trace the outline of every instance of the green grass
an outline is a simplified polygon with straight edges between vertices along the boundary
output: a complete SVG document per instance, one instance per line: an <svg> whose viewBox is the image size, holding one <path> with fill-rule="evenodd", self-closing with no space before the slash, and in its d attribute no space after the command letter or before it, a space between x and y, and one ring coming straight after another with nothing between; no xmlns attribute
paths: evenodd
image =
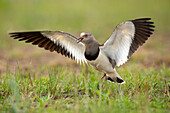
<svg viewBox="0 0 170 113"><path fill-rule="evenodd" d="M169 0L116 0L73 0L69 1L65 0L50 0L46 1L34 0L25 1L13 0L0 0L0 84L0 112L11 112L15 113L20 112L60 112L94 112L98 113L109 112L107 113L116 112L132 112L137 113L142 112L146 113L155 112L170 112L170 107L169 89L170 85L170 54L169 50L170 46L170 32L170 13ZM97 89L97 84L103 74L96 71L89 67L76 65L76 64L58 54L49 52L29 44L25 44L9 38L8 32L21 31L44 30L59 30L68 32L78 37L80 33L84 31L91 32L100 42L104 42L111 33L117 24L132 19L139 18L141 17L151 17L154 22L156 27L154 33L144 46L139 49L126 64L117 69L119 73L126 82L126 83L121 85L103 81L105 80L100 81L100 90Z"/></svg>
<svg viewBox="0 0 170 113"><path fill-rule="evenodd" d="M101 74L88 67L88 72L87 74L86 69L82 68L80 73L74 72L75 70L73 68L57 67L48 67L48 73L44 74L46 70L42 69L37 73L24 72L18 67L14 73L8 71L4 74L0 76L0 100L0 110L6 112L6 111L15 112L60 112L94 112L98 113L107 112L147 112L145 113L156 112L158 113L163 112L168 112L170 109L169 102L168 79L168 75L170 75L170 68L166 68L164 64L160 69L141 69L138 65L135 70L138 74L129 73L134 71L133 69L134 65L131 66L129 64L128 68L119 68L119 72L123 77L126 83L121 85L103 81L100 82L100 90L97 89L97 84L99 80Z"/></svg>

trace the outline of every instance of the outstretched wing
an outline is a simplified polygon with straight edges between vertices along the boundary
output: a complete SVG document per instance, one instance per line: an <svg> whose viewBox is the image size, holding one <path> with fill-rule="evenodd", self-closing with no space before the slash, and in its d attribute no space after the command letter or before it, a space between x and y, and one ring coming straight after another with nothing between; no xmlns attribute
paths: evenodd
<svg viewBox="0 0 170 113"><path fill-rule="evenodd" d="M25 41L27 43L32 43L34 45L38 45L38 46L47 50L50 50L51 52L56 51L61 54L72 59L77 60L77 62L86 62L86 60L84 56L85 47L83 43L77 43L77 38L68 33L59 31L33 31L31 32L18 32L10 33L11 37L14 37L14 39L18 39L20 41Z"/></svg>
<svg viewBox="0 0 170 113"><path fill-rule="evenodd" d="M140 46L144 44L145 42L150 36L154 30L151 28L154 28L153 22L152 22L148 20L152 20L149 18L140 18L142 19L138 19L127 21L118 25L113 32L110 37L104 44L102 47L101 47L104 52L112 61L116 62L116 65L119 66L125 63L138 48Z"/></svg>

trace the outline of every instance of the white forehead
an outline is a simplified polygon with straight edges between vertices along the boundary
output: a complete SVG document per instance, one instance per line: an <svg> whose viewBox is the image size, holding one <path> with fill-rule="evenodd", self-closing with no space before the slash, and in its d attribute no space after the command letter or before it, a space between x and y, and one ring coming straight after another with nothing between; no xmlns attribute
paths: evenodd
<svg viewBox="0 0 170 113"><path fill-rule="evenodd" d="M82 36L83 36L87 33L83 32L79 35Z"/></svg>
<svg viewBox="0 0 170 113"><path fill-rule="evenodd" d="M91 34L88 32L82 32L80 35L80 36L89 35Z"/></svg>

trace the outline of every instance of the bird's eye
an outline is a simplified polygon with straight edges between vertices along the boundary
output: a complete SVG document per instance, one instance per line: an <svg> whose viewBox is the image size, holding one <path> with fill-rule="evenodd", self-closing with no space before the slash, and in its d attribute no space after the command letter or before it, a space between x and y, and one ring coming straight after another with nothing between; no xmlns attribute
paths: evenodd
<svg viewBox="0 0 170 113"><path fill-rule="evenodd" d="M85 34L84 37L87 37L89 35Z"/></svg>

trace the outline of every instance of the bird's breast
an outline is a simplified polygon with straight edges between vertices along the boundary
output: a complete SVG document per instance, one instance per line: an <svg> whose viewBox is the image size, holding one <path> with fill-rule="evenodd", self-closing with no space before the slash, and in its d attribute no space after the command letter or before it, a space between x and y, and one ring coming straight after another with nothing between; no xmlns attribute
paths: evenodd
<svg viewBox="0 0 170 113"><path fill-rule="evenodd" d="M96 51L92 51L88 50L90 51L85 51L84 56L85 54L85 58L90 61L96 60L99 55L100 50L99 47Z"/></svg>
<svg viewBox="0 0 170 113"><path fill-rule="evenodd" d="M110 62L109 61L108 57L100 50L98 56L95 60L90 60L92 61L88 60L87 60L90 65L95 69L99 71L101 71L107 73L108 72L112 72L113 70L113 68Z"/></svg>

